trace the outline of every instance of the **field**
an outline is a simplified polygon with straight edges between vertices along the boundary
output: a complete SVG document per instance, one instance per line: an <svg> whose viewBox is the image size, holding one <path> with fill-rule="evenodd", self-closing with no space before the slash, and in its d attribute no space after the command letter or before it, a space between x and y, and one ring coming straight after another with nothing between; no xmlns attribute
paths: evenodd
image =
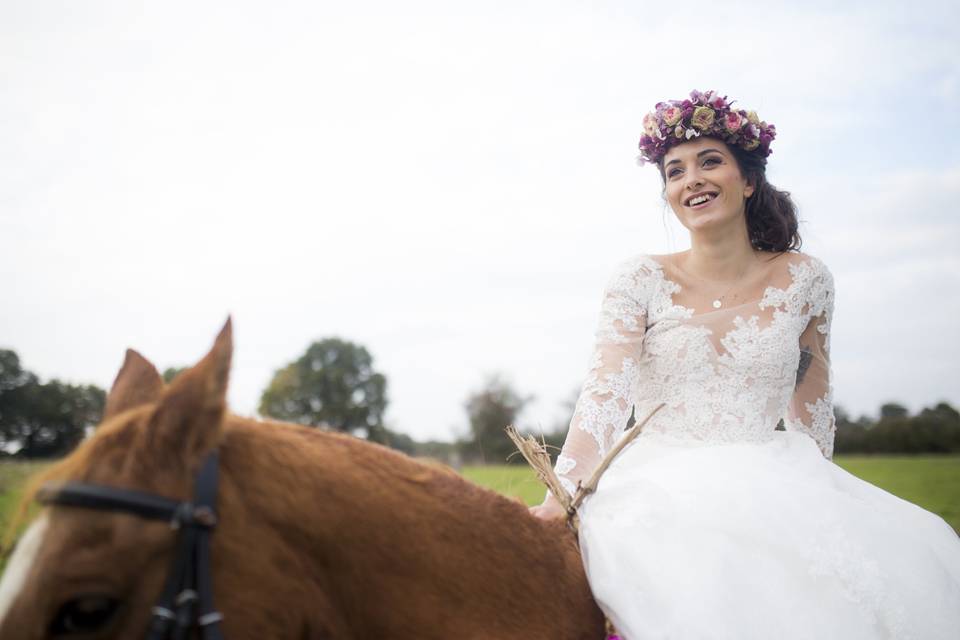
<svg viewBox="0 0 960 640"><path fill-rule="evenodd" d="M835 459L836 463L849 472L898 496L940 515L960 533L960 455L946 456L842 456ZM544 496L544 489L527 466L512 466L465 467L462 474L472 481L508 496L519 498L529 505L540 503ZM0 465L0 531L6 532L26 477L43 467L43 463L2 461Z"/></svg>
<svg viewBox="0 0 960 640"><path fill-rule="evenodd" d="M5 536L11 519L15 512L18 505L25 480L31 475L44 467L47 463L35 462L25 462L1 461L0 466L0 540Z"/></svg>

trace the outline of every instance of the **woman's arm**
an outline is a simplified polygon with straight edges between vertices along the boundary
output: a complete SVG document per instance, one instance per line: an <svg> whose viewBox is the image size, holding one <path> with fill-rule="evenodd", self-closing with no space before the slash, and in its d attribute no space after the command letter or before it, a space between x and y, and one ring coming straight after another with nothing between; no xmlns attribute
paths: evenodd
<svg viewBox="0 0 960 640"><path fill-rule="evenodd" d="M590 365L579 395L564 445L554 468L565 489L572 495L580 481L585 481L624 429L633 407L633 391L637 382L638 368L646 326L646 302L649 297L643 293L649 274L645 267L632 260L620 265L605 287ZM537 516L546 517L563 515L563 509L549 493L543 504L530 510Z"/></svg>
<svg viewBox="0 0 960 640"><path fill-rule="evenodd" d="M829 341L834 303L834 285L832 276L827 267L817 260L818 271L813 280L809 300L810 319L799 339L801 355L796 378L795 388L783 423L787 430L804 432L814 439L826 459L832 459L834 443L835 425L832 397L832 378L829 351Z"/></svg>

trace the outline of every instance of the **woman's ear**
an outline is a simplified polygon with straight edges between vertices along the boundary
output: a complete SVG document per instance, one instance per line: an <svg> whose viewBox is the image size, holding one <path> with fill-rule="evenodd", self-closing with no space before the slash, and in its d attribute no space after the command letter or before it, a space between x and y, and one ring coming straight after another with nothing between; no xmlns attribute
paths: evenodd
<svg viewBox="0 0 960 640"><path fill-rule="evenodd" d="M743 192L745 198L751 197L755 191L754 187L748 180Z"/></svg>

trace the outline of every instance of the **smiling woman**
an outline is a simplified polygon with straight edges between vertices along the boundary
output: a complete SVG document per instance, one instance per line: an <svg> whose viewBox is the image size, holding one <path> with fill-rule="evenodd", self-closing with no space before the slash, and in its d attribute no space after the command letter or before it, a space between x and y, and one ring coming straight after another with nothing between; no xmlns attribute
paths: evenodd
<svg viewBox="0 0 960 640"><path fill-rule="evenodd" d="M637 255L621 262L604 289L593 357L555 470L571 495L622 437L632 410L639 417L664 404L614 460L579 509L581 551L591 590L606 614L628 640L729 638L806 640L817 637L854 640L955 638L960 624L960 539L941 517L855 477L832 462L835 426L829 338L835 299L832 273L820 259L799 252L797 217L789 195L766 182L765 168L776 129L715 93L693 91L689 100L662 102L644 120L640 160L659 167L667 202L690 235L691 249L673 255ZM545 519L564 514L557 500L551 497L532 511Z"/></svg>

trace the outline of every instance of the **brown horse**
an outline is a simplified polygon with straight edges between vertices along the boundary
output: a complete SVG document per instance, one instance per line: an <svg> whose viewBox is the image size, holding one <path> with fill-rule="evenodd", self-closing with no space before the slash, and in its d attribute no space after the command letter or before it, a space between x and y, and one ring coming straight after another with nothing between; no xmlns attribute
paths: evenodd
<svg viewBox="0 0 960 640"><path fill-rule="evenodd" d="M133 489L187 501L192 495L192 480L206 453L216 448L220 458L219 522L212 536L213 591L226 640L298 638L421 640L438 639L596 640L603 637L603 617L591 596L572 534L560 522L543 522L529 515L522 505L469 483L452 472L418 462L386 448L346 436L279 422L257 421L227 414L225 397L232 346L229 320L208 355L166 388L154 366L130 350L110 392L103 421L92 437L46 474L45 480L78 481ZM19 542L0 585L0 639L76 638L85 640L145 638L151 610L160 593L174 552L175 534L168 525L131 515L64 506L45 507Z"/></svg>

